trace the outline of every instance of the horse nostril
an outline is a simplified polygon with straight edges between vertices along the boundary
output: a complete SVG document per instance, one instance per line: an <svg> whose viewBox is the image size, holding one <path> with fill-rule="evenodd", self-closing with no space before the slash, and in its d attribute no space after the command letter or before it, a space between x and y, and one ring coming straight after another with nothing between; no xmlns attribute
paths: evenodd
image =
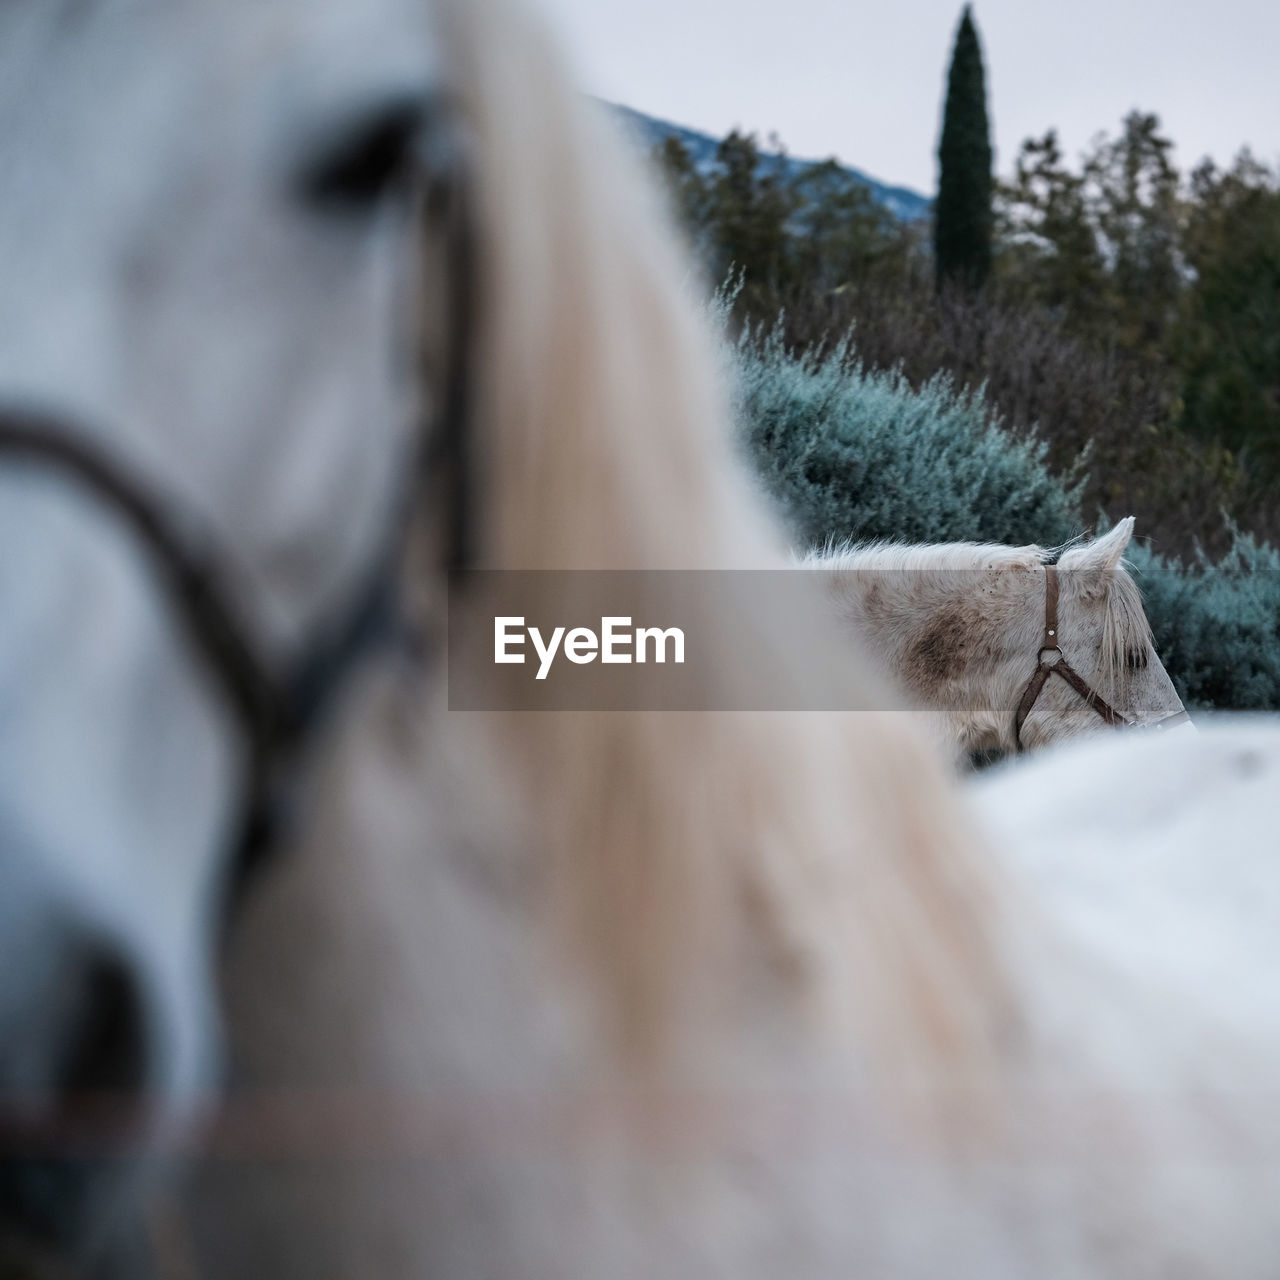
<svg viewBox="0 0 1280 1280"><path fill-rule="evenodd" d="M132 975L122 960L101 950L85 956L76 1013L70 1025L55 1083L58 1095L65 1099L97 1094L141 1096L147 1082L147 1041L142 1003Z"/></svg>
<svg viewBox="0 0 1280 1280"><path fill-rule="evenodd" d="M61 1247L72 1247L90 1233L112 1196L112 1187L129 1164L145 1122L145 1093L149 1076L147 1024L142 994L126 959L97 944L71 946L57 964L54 978L39 1002L51 1016L26 1026L24 1037L49 1038L43 1084L34 1081L36 1108L22 1120L21 1095L0 1136L0 1235L6 1218L26 1236Z"/></svg>

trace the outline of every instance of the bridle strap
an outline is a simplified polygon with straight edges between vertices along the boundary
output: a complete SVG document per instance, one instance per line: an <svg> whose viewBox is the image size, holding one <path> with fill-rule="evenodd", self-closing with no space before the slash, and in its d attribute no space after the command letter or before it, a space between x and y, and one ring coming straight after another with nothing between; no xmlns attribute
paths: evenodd
<svg viewBox="0 0 1280 1280"><path fill-rule="evenodd" d="M196 537L189 517L181 530L164 512L182 509L176 501L165 501L126 473L95 445L90 434L48 414L9 410L0 415L0 455L43 468L91 493L129 529L156 570L190 641L242 731L247 755L241 828L237 835L233 890L257 867L275 836L284 795L283 779L298 747L326 711L342 673L394 617L393 553L382 556L368 585L337 625L322 633L278 671L267 666L250 639L227 584L232 580L228 567L214 557L215 540L206 532Z"/></svg>
<svg viewBox="0 0 1280 1280"><path fill-rule="evenodd" d="M455 180L435 202L447 204L449 256L448 303L450 320L449 351L442 407L435 429L426 441L426 467L445 477L447 514L444 568L449 572L469 569L475 554L475 526L471 434L468 430L472 400L470 387L475 346L477 276L471 198L466 181Z"/></svg>
<svg viewBox="0 0 1280 1280"><path fill-rule="evenodd" d="M1044 565L1045 581L1045 626L1037 666L1025 688L1015 713L1015 743L1019 752L1025 751L1021 736L1023 725L1051 675L1058 675L1083 698L1087 705L1112 727L1134 727L1133 723L1117 711L1080 676L1063 655L1060 645L1058 615L1059 585L1057 565ZM1161 725L1188 718L1184 710L1157 723ZM1050 662L1045 656L1051 653L1059 655Z"/></svg>
<svg viewBox="0 0 1280 1280"><path fill-rule="evenodd" d="M1057 565L1048 563L1044 566L1045 580L1045 627L1041 650L1057 650L1061 653L1058 636L1058 617L1059 583Z"/></svg>
<svg viewBox="0 0 1280 1280"><path fill-rule="evenodd" d="M66 477L92 493L127 524L134 536L147 548L189 624L192 638L218 677L223 692L240 721L255 725L269 721L276 698L272 683L234 619L221 584L222 575L209 557L210 539L201 550L164 518L160 504L151 501L92 441L85 431L67 427L61 419L29 410L6 411L0 421L0 452Z"/></svg>
<svg viewBox="0 0 1280 1280"><path fill-rule="evenodd" d="M1066 681L1107 724L1115 728L1134 727L1134 723L1117 711L1100 696L1063 657L1056 662L1050 666L1050 672L1059 676Z"/></svg>
<svg viewBox="0 0 1280 1280"><path fill-rule="evenodd" d="M1015 713L1015 741L1019 752L1024 750L1021 735L1022 725L1038 699L1052 669L1052 665L1040 662L1025 688Z"/></svg>

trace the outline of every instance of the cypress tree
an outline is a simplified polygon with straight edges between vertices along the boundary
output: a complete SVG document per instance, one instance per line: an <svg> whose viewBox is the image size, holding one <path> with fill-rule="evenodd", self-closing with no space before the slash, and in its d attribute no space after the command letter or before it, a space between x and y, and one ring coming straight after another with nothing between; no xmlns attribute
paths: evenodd
<svg viewBox="0 0 1280 1280"><path fill-rule="evenodd" d="M990 274L992 254L992 155L986 106L985 78L981 50L970 7L966 5L958 28L951 61L939 149L939 186L934 211L935 268L938 285L953 281L970 290L980 289Z"/></svg>

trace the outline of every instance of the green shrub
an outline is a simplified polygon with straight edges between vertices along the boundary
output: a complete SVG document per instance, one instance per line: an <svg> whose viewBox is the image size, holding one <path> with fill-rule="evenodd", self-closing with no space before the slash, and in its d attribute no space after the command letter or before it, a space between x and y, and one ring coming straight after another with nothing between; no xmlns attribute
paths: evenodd
<svg viewBox="0 0 1280 1280"><path fill-rule="evenodd" d="M1280 542L1280 516L1273 498L1252 483L1239 457L1212 441L1195 437L1174 425L1178 387L1162 358L1105 348L1071 331L1064 318L1041 306L1003 302L992 292L971 296L957 290L935 291L930 279L922 278L848 288L836 294L787 297L784 330L787 341L802 350L832 334L853 333L859 360L869 370L900 370L913 387L922 387L941 372L949 373L957 387L983 385L985 405L1013 437L1035 432L1048 446L1046 460L1052 470L1065 471L1087 446L1090 450L1090 474L1081 499L1085 513L1102 509L1134 515L1162 553L1191 558L1200 544L1219 556L1231 547L1220 514L1229 510L1240 525L1273 542Z"/></svg>
<svg viewBox="0 0 1280 1280"><path fill-rule="evenodd" d="M1161 558L1138 546L1131 556L1161 656L1185 703L1197 707L1244 710L1280 710L1280 551L1233 529L1233 548L1215 564L1202 556L1192 565Z"/></svg>
<svg viewBox="0 0 1280 1280"><path fill-rule="evenodd" d="M987 408L981 391L957 393L947 377L939 375L914 391L899 373L863 370L846 342L824 352L792 353L785 347L779 328L761 338L747 328L738 341L736 361L738 416L747 448L766 487L805 542L889 537L912 542L966 540L1056 544L1082 529L1078 480L1064 482L1047 469L1043 441L1011 438Z"/></svg>

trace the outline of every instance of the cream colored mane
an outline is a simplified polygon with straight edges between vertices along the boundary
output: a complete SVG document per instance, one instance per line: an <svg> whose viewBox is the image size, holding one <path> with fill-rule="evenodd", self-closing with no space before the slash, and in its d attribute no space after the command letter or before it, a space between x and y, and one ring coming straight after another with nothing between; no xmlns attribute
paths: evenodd
<svg viewBox="0 0 1280 1280"><path fill-rule="evenodd" d="M1063 574L1078 572L1082 580L1081 591L1106 591L1103 640L1100 650L1100 688L1108 698L1115 700L1124 698L1131 682L1131 669L1125 658L1132 653L1147 654L1154 646L1154 639L1143 605L1141 592L1124 562L1104 580L1100 580L1087 559L1087 547L1070 547L1057 560Z"/></svg>
<svg viewBox="0 0 1280 1280"><path fill-rule="evenodd" d="M659 1040L679 1022L692 974L727 974L738 961L745 898L757 904L749 931L773 936L783 955L805 954L800 983L845 1026L880 1027L879 1039L920 1061L986 1058L1010 1010L997 937L997 886L970 848L969 826L927 747L893 716L827 717L807 715L609 713L516 715L494 726L555 870L554 887L573 944L632 1047ZM713 345L684 282L685 270L652 192L602 119L582 106L538 26L514 3L451 4L447 22L474 140L484 302L476 366L484 399L477 434L482 565L505 568L712 568L786 566L782 540L764 515L734 455ZM761 645L775 649L786 680L827 679L840 665L821 625L815 649L796 645L787 619L756 617ZM880 695L856 662L850 676L868 706ZM842 820L849 811L863 815L856 829Z"/></svg>
<svg viewBox="0 0 1280 1280"><path fill-rule="evenodd" d="M1037 569L1055 555L1054 550L1032 545L1016 547L993 543L958 542L954 543L910 544L883 541L874 543L847 545L831 544L821 552L812 552L801 561L806 567L821 567L836 570L871 570L897 572L949 573L1009 569Z"/></svg>

